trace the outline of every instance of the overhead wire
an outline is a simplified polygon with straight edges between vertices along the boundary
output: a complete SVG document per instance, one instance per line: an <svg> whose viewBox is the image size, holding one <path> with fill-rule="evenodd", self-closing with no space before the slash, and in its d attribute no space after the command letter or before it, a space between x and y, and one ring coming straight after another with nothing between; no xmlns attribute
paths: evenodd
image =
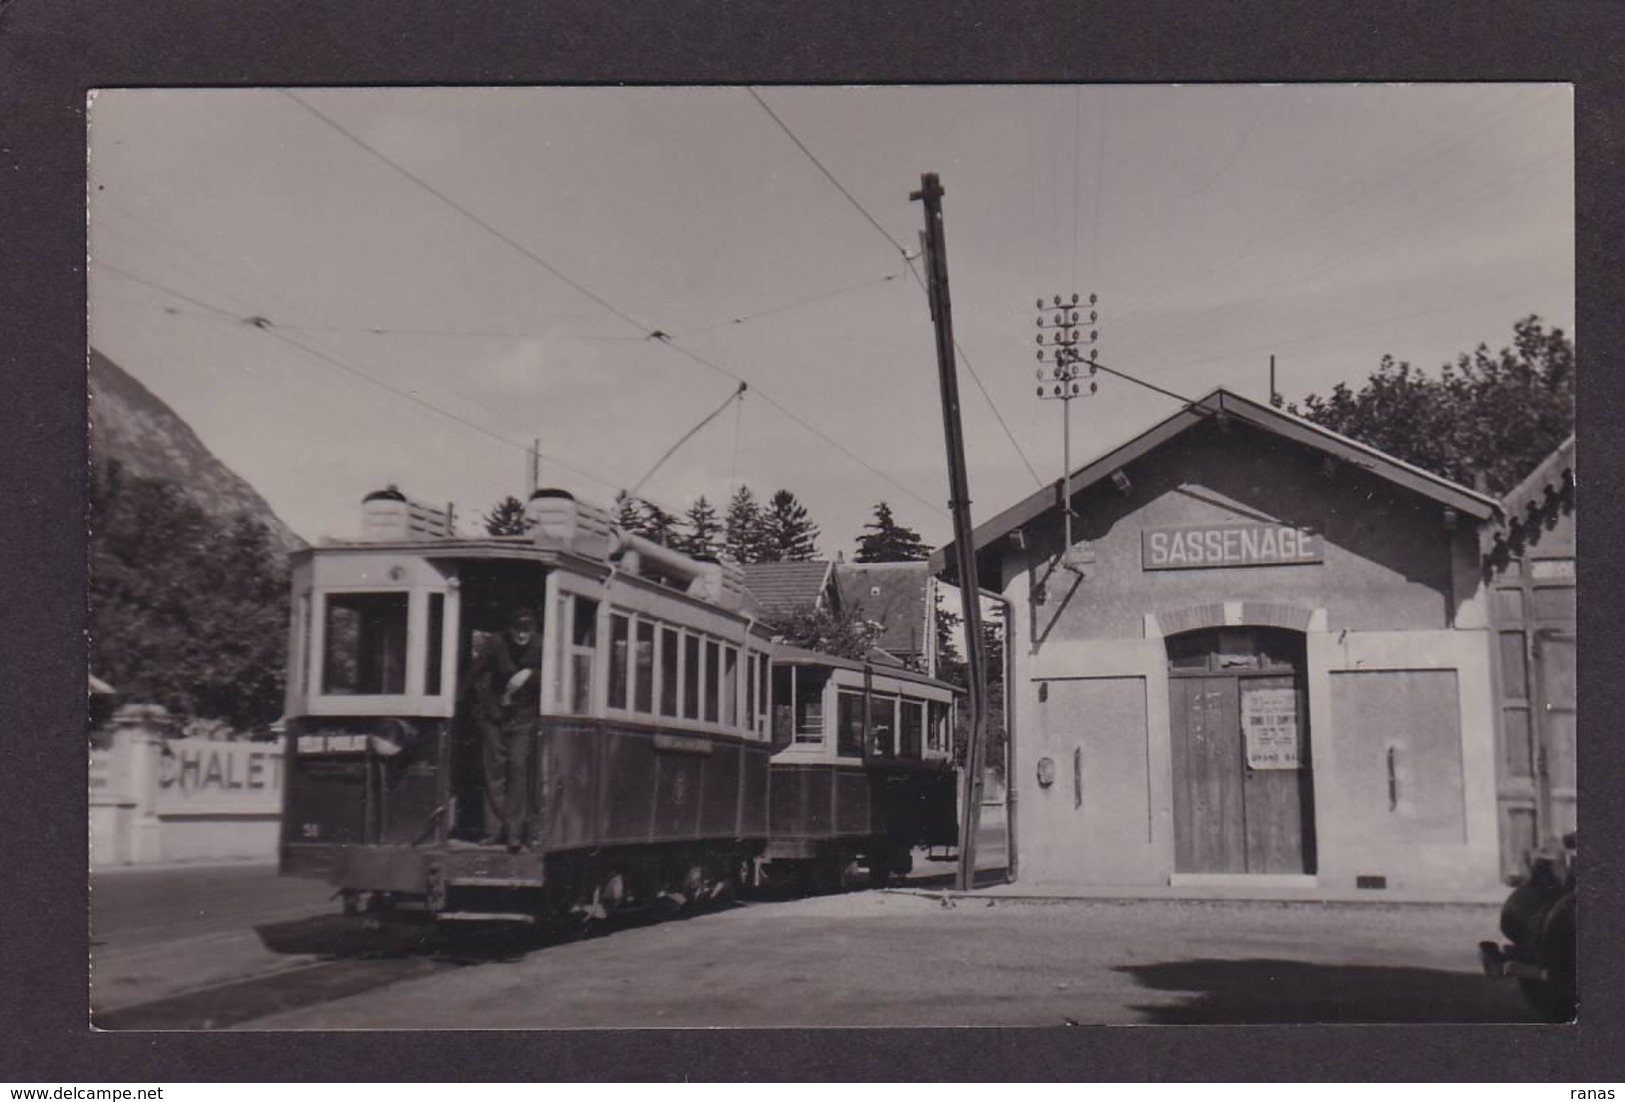
<svg viewBox="0 0 1625 1102"><path fill-rule="evenodd" d="M862 216L906 258L909 250L895 239L855 198L781 119L753 88L747 86L746 90L788 137Z"/></svg>
<svg viewBox="0 0 1625 1102"><path fill-rule="evenodd" d="M318 360L397 397L438 414L498 443L525 452L534 451L532 445L518 442L430 401L411 391L390 384L356 368L320 349L293 339L263 315L243 316L104 261L92 260L93 264L119 276L189 303L232 323L257 330L311 358ZM542 459L609 489L617 489L619 484L546 453L539 453Z"/></svg>
<svg viewBox="0 0 1625 1102"><path fill-rule="evenodd" d="M673 339L685 339L732 325L742 325L762 318L833 298L858 290L895 280L904 270L899 269L885 275L852 283L833 289L743 315L711 323L707 325L673 334Z"/></svg>
<svg viewBox="0 0 1625 1102"><path fill-rule="evenodd" d="M746 88L752 97L824 176L833 184L854 208L889 242L899 250L923 293L929 293L914 263L914 257L896 241L834 176L752 88ZM1043 485L1025 452L1009 427L983 382L956 339L954 345L956 355L971 376L1012 446L1037 483Z"/></svg>
<svg viewBox="0 0 1625 1102"><path fill-rule="evenodd" d="M284 88L283 94L310 114L389 168L416 184L508 246L653 340L740 383L748 380L676 344L669 333L647 324L585 286L471 210L374 147L348 129L290 91ZM756 386L755 391L760 399L894 487L939 512L943 510L863 459Z"/></svg>

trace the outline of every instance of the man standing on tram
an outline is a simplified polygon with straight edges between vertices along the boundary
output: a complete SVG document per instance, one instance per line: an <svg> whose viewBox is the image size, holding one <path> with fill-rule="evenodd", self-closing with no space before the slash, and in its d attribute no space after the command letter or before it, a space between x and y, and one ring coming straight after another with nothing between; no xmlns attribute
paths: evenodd
<svg viewBox="0 0 1625 1102"><path fill-rule="evenodd" d="M523 607L510 614L506 632L491 637L470 671L474 722L481 741L485 787L485 833L481 844L504 845L512 852L529 843L531 767L539 716L542 646L534 613Z"/></svg>

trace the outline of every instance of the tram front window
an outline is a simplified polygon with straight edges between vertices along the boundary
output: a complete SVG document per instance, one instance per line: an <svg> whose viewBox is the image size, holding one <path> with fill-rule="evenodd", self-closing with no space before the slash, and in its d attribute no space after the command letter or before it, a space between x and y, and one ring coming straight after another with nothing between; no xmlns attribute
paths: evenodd
<svg viewBox="0 0 1625 1102"><path fill-rule="evenodd" d="M405 693L408 604L407 593L330 594L327 599L323 664L323 692L334 695L384 695Z"/></svg>

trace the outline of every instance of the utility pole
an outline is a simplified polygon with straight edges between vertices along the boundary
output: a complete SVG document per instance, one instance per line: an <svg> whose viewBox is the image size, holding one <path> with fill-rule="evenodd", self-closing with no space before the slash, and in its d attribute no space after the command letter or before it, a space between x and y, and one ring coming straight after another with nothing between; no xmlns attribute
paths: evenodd
<svg viewBox="0 0 1625 1102"><path fill-rule="evenodd" d="M528 449L527 456L529 463L529 492L533 493L540 488L540 438L534 438L532 446Z"/></svg>
<svg viewBox="0 0 1625 1102"><path fill-rule="evenodd" d="M983 788L986 718L986 665L969 506L970 502L956 370L941 199L944 193L936 173L922 174L921 190L910 194L911 201L923 201L926 221L921 246L927 271L928 302L934 324L950 486L950 505L953 521L957 583L960 590L968 661L968 702L970 714L963 795L965 811L960 825L959 856L955 887L964 892L974 887L976 845Z"/></svg>
<svg viewBox="0 0 1625 1102"><path fill-rule="evenodd" d="M1072 570L1083 564L1074 556L1072 534L1070 411L1072 399L1097 394L1096 367L1098 330L1091 327L1098 322L1097 295L1090 293L1087 304L1081 304L1079 295L1073 292L1068 303L1055 294L1049 307L1041 297L1037 301L1037 359L1041 365L1036 370L1038 397L1042 400L1060 400L1063 405L1063 477L1061 487L1061 508L1063 519L1063 541L1060 564ZM1087 390L1079 380L1084 374L1081 365L1087 365ZM1081 354L1078 347L1081 342L1089 346L1088 356ZM1047 357L1053 364L1047 371L1042 365ZM1082 334L1083 325L1091 326L1086 339ZM1046 337L1051 353L1046 357ZM1050 309L1054 311L1047 319L1045 312Z"/></svg>

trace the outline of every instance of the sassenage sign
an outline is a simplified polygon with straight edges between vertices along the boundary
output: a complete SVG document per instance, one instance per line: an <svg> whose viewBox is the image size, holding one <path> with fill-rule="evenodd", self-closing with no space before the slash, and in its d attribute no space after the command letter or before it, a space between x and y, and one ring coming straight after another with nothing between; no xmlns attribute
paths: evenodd
<svg viewBox="0 0 1625 1102"><path fill-rule="evenodd" d="M1142 562L1145 570L1287 565L1323 562L1324 542L1320 533L1311 529L1276 523L1244 523L1146 529L1142 530Z"/></svg>

